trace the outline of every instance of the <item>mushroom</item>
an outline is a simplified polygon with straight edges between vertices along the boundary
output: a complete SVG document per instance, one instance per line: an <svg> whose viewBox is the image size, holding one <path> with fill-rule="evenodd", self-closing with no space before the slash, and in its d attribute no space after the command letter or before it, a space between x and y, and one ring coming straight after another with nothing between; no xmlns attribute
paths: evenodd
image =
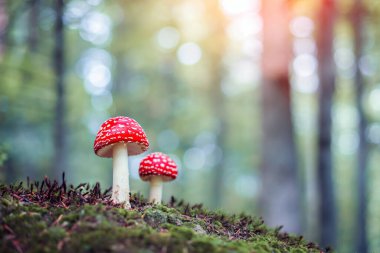
<svg viewBox="0 0 380 253"><path fill-rule="evenodd" d="M113 176L112 199L114 203L124 203L124 207L128 209L130 208L129 195L129 178L128 155L137 155L143 153L148 149L149 145L146 135L138 122L131 118L122 116L107 119L101 126L94 141L94 151L96 155L103 157L113 157Z"/></svg>
<svg viewBox="0 0 380 253"><path fill-rule="evenodd" d="M148 155L140 162L139 171L140 178L144 181L150 181L150 190L149 201L157 204L161 203L162 195L162 183L168 181L174 180L177 176L178 172L176 163L172 160L169 156L159 152L155 152Z"/></svg>

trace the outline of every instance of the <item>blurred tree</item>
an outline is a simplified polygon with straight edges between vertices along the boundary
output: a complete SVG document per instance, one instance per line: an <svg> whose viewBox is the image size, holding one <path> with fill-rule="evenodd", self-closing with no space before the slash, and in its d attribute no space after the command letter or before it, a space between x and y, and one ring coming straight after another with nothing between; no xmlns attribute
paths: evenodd
<svg viewBox="0 0 380 253"><path fill-rule="evenodd" d="M261 171L270 175L260 199L267 198L278 204L265 210L267 219L276 211L283 217L283 206L288 204L289 186L296 188L297 181L288 178L293 169L294 149L291 132L289 83L287 74L290 58L282 57L291 50L287 35L288 26L282 10L265 17L265 57L270 69L263 75L267 84L261 95L257 90L255 78L261 74L255 64L261 53L261 18L256 16L257 9L231 14L226 9L235 9L235 4L224 6L229 1L171 0L163 4L159 1L65 1L65 44L64 54L66 83L63 87L65 111L63 122L66 126L69 180L77 183L84 180L92 182L100 181L106 188L110 181L109 169L111 160L98 158L90 151L95 133L102 121L110 115L125 114L136 118L143 126L149 136L153 150L161 150L174 156L182 167L179 179L166 186L166 196L174 195L192 202L201 202L210 207L219 206L231 212L251 212L256 199L256 185L261 185L254 171L261 148L265 148L268 171ZM52 62L51 51L55 44L55 1L37 0L0 0L5 5L7 25L0 38L6 50L0 63L0 143L9 144L8 157L0 171L6 175L1 178L12 183L27 176L39 178L45 174L53 173L51 164L54 160L55 126L59 116L56 112L56 70ZM354 93L350 84L353 80L352 40L347 20L342 20L335 31L334 42L338 49L333 52L338 69L336 107L336 141L331 148L336 160L337 205L341 206L339 214L339 250L353 252L352 232L358 238L353 227L356 223L355 216L357 199L352 197L357 191L356 186L352 188L354 159L356 153L354 121L357 112L351 103ZM379 123L377 97L379 73L370 74L371 68L378 67L378 5L375 0L366 1L377 20L369 19L362 41L363 51L360 57L361 74L373 90L364 91L366 110L374 116L368 131L370 139L377 143L376 127ZM294 122L300 139L309 139L310 145L303 145L302 155L313 161L316 153L312 142L316 136L314 82L314 74L294 83L292 97ZM302 70L316 68L314 39L296 36L294 48L300 58L293 62L294 68L301 61ZM376 238L380 232L376 223L379 199L369 187L368 220L368 238ZM319 1L281 0L280 6L291 1L294 12L296 2L303 2L296 16L314 16ZM186 65L180 57L191 57L193 53L182 46L189 42L196 44L201 49L201 58L196 64ZM163 47L157 35L168 27L174 32L174 38L164 37L173 43L170 48ZM99 86L88 86L94 75L108 80L101 95L97 93ZM266 133L264 147L256 141L259 133L253 130L261 123ZM378 149L374 149L367 170L374 168L380 159ZM258 97L265 94L262 109L265 125L258 116ZM302 17L291 22L291 29L305 29ZM135 177L133 190L144 192L147 187ZM346 13L352 3L344 0L339 2L339 10ZM380 173L372 169L370 179L374 188ZM368 240L373 252L380 247L374 240ZM215 8L221 8L226 17L215 15ZM309 195L308 208L313 208L314 195ZM33 23L38 21L37 37L33 31ZM138 157L132 157L133 168L137 168ZM105 71L101 73L94 70L100 64ZM328 25L324 25L322 33L330 32ZM274 5L276 1L267 0L264 5ZM300 210L296 210L293 217L299 216ZM210 151L212 146L217 147L217 152ZM220 202L220 190L225 194ZM315 234L315 228L312 223L310 229ZM92 168L90 176L86 168ZM251 20L254 14L257 22ZM341 104L346 110L340 111ZM239 126L239 131L231 131Z"/></svg>
<svg viewBox="0 0 380 253"><path fill-rule="evenodd" d="M216 145L221 148L222 156L214 168L213 183L213 189L212 204L214 208L221 208L224 194L224 179L226 171L225 157L226 153L226 137L228 133L227 116L225 98L221 87L224 75L223 54L226 50L226 35L225 30L226 22L225 18L220 9L217 1L209 1L208 13L212 13L215 15L210 15L208 21L210 38L214 38L211 40L207 39L206 52L206 57L209 57L209 61L210 85L209 94L211 104L212 112L215 118L215 124L214 129L216 137ZM216 46L215 41L219 41Z"/></svg>
<svg viewBox="0 0 380 253"><path fill-rule="evenodd" d="M363 22L363 16L364 12L362 0L355 0L352 11L352 26L354 37L355 72L355 77L354 77L356 92L356 106L358 111L359 121L358 129L359 133L358 157L357 158L357 183L358 187L357 191L358 195L357 204L358 209L357 212L357 243L356 247L358 252L364 253L368 252L367 239L367 226L366 222L367 212L367 172L368 150L368 144L366 140L366 136L367 122L364 111L363 102L364 79L361 71L359 67L359 63L362 56L363 42L363 33L365 29Z"/></svg>
<svg viewBox="0 0 380 253"><path fill-rule="evenodd" d="M5 39L6 29L8 21L8 17L7 13L5 0L0 0L0 61L1 59L5 49Z"/></svg>
<svg viewBox="0 0 380 253"><path fill-rule="evenodd" d="M319 80L319 105L318 124L319 128L318 141L318 180L319 202L319 210L320 242L322 246L336 246L337 227L336 224L336 205L334 197L334 189L332 175L332 164L331 139L332 118L331 120L333 98L335 86L335 66L333 56L333 33L334 29L335 7L334 0L324 0L320 2L320 9L318 17L317 51Z"/></svg>
<svg viewBox="0 0 380 253"><path fill-rule="evenodd" d="M8 47L12 48L11 49L15 47L17 43L16 41L17 41L15 34L21 30L23 28L18 26L21 24L23 19L23 17L25 13L28 9L29 5L27 1L12 1L0 0L5 2L4 7L5 5L5 22L5 27L2 35L3 43L6 48L5 52L9 53Z"/></svg>
<svg viewBox="0 0 380 253"><path fill-rule="evenodd" d="M38 29L39 25L38 22L39 12L39 8L40 0L30 0L29 3L29 21L28 26L29 24L28 33L29 31L28 38L28 46L30 51L33 52L36 50L37 46L37 41L39 36L38 33Z"/></svg>
<svg viewBox="0 0 380 253"><path fill-rule="evenodd" d="M61 174L65 170L66 160L66 143L65 136L66 132L65 123L65 115L66 111L65 98L65 61L64 26L63 22L64 8L64 0L57 0L55 4L56 17L55 24L55 46L53 54L54 69L56 77L56 99L54 129L54 147L55 151L54 166L54 175L56 179L60 178Z"/></svg>
<svg viewBox="0 0 380 253"><path fill-rule="evenodd" d="M264 48L262 62L263 81L262 82L262 99L261 103L262 111L262 152L261 171L262 187L260 195L260 203L261 213L268 224L272 226L284 225L285 230L291 232L300 232L300 189L297 172L296 151L294 140L291 110L290 83L288 69L291 56L291 51L290 36L288 27L289 21L289 3L285 0L277 1L276 0L262 1L263 29L263 44Z"/></svg>

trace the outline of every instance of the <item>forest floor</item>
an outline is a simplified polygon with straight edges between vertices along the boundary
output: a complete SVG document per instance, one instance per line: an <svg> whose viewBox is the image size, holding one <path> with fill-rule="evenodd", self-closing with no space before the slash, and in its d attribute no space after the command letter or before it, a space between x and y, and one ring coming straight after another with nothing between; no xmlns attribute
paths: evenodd
<svg viewBox="0 0 380 253"><path fill-rule="evenodd" d="M265 226L262 219L244 215L228 215L207 210L200 204L194 205L187 204L172 197L169 203L162 205L153 205L149 203L140 195L131 195L132 210L126 210L112 203L110 197L110 189L101 192L99 183L92 187L88 184L81 184L75 187L71 185L67 186L64 180L62 184L45 178L42 182L29 183L25 186L21 183L17 185L0 185L0 252L70 252L130 252L134 253L171 252L189 253L194 252L217 253L230 252L279 252L327 252L311 242L306 242L302 236L294 236L281 232L281 228L271 229Z"/></svg>

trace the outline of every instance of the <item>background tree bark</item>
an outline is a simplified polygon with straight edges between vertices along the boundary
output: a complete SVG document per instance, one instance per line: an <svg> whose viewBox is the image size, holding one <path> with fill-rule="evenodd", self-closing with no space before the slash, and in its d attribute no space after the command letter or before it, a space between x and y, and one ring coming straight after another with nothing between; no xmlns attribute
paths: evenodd
<svg viewBox="0 0 380 253"><path fill-rule="evenodd" d="M261 103L262 119L262 156L260 172L261 176L262 186L260 194L260 203L261 213L265 221L271 226L276 226L283 225L286 231L291 232L299 233L301 229L300 220L301 220L300 197L300 188L298 180L297 164L291 110L291 105L290 86L288 69L291 56L291 46L289 30L288 26L289 22L289 10L288 1L284 0L268 0L262 1L263 29L263 43L264 49L262 63L263 76L262 85L262 99Z"/></svg>
<svg viewBox="0 0 380 253"><path fill-rule="evenodd" d="M222 152L221 157L217 164L214 165L213 186L212 206L217 209L223 207L224 185L226 170L226 161L225 157L226 153L226 138L228 131L225 98L221 86L224 75L223 54L226 50L226 42L225 40L226 36L225 27L227 22L225 17L219 7L219 1L212 1L209 3L210 12L214 12L213 19L209 19L209 23L211 27L211 36L218 41L218 45L208 45L208 51L210 59L209 69L211 78L210 81L211 86L209 91L210 93L210 106L215 117L215 122L214 129L216 136L215 144Z"/></svg>
<svg viewBox="0 0 380 253"><path fill-rule="evenodd" d="M28 27L29 25L28 44L29 49L31 52L35 52L37 47L38 37L38 26L39 6L39 0L30 0L29 5L29 22Z"/></svg>
<svg viewBox="0 0 380 253"><path fill-rule="evenodd" d="M6 38L6 30L8 22L8 17L6 8L6 4L5 0L0 0L0 60L1 60L5 50Z"/></svg>
<svg viewBox="0 0 380 253"><path fill-rule="evenodd" d="M360 59L362 55L363 41L363 33L365 28L363 24L363 14L364 12L362 0L356 0L353 7L352 18L352 24L354 35L355 72L355 77L354 77L356 92L356 105L358 112L359 120L358 125L359 139L357 163L357 183L358 187L357 206L357 243L356 247L358 252L364 253L368 253L367 238L367 224L366 220L367 212L367 172L368 150L368 145L366 139L366 135L367 121L365 115L362 101L364 86L365 84L359 66Z"/></svg>
<svg viewBox="0 0 380 253"><path fill-rule="evenodd" d="M66 168L66 144L65 135L66 131L65 126L65 113L66 109L65 100L65 82L64 78L65 74L64 41L64 28L63 24L64 4L64 0L57 0L55 7L56 11L55 32L55 46L53 54L54 70L56 77L56 98L55 113L54 146L55 150L54 169L54 175L56 179L60 179L62 173Z"/></svg>
<svg viewBox="0 0 380 253"><path fill-rule="evenodd" d="M335 11L334 0L322 0L318 19L318 27L317 42L319 74L319 104L318 125L319 129L318 138L318 156L317 156L319 203L319 212L320 240L321 246L336 246L337 225L336 224L336 205L334 195L334 189L332 175L332 164L331 139L332 120L331 116L335 84L335 64L333 58L333 39Z"/></svg>

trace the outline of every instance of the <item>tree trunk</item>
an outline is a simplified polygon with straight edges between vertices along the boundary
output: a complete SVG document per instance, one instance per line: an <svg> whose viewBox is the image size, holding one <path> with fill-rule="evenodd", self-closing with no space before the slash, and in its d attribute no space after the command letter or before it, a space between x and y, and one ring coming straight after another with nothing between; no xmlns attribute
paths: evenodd
<svg viewBox="0 0 380 253"><path fill-rule="evenodd" d="M39 5L39 0L30 0L29 5L29 24L28 44L29 50L33 52L36 51L37 46L38 34L38 25Z"/></svg>
<svg viewBox="0 0 380 253"><path fill-rule="evenodd" d="M291 49L290 36L288 27L289 21L289 11L288 1L284 0L268 0L262 1L263 31L263 43L264 49L263 53L262 66L263 73L261 111L262 111L262 156L260 172L261 174L262 186L260 194L260 203L261 213L267 223L271 226L284 226L285 231L299 233L301 229L300 220L300 188L298 180L298 176L291 110L290 86L288 68L291 57Z"/></svg>
<svg viewBox="0 0 380 253"><path fill-rule="evenodd" d="M210 60L208 69L211 77L210 80L210 87L209 92L211 109L215 119L214 132L216 136L215 144L222 152L220 160L213 166L212 199L212 203L213 208L218 209L223 206L224 187L224 183L226 171L226 161L225 157L226 151L226 136L228 131L226 109L225 97L222 91L221 86L224 74L223 55L226 50L226 34L225 30L226 24L226 19L219 7L219 2L216 0L208 2L209 12L215 13L208 21L210 28L210 36L214 39L211 43L218 41L218 45L212 44L208 44L207 47L208 48L207 53Z"/></svg>
<svg viewBox="0 0 380 253"><path fill-rule="evenodd" d="M353 10L352 22L353 26L354 38L355 69L356 104L359 118L358 130L359 134L359 141L357 163L357 179L358 191L357 208L358 206L357 215L357 251L363 253L368 253L367 240L367 225L366 221L367 209L367 169L368 147L365 132L367 127L367 123L362 102L364 86L363 76L359 68L359 60L362 55L363 41L363 32L364 28L363 21L363 4L361 0L356 0Z"/></svg>
<svg viewBox="0 0 380 253"><path fill-rule="evenodd" d="M319 89L319 105L318 124L319 128L318 141L318 180L319 202L319 212L320 240L321 246L335 246L337 233L336 216L336 211L334 195L334 189L332 175L332 163L331 140L332 118L331 120L333 98L335 86L335 65L333 59L333 36L334 24L335 8L333 0L322 0L321 7L318 19L319 24L318 27L317 44L319 69L318 71L320 84Z"/></svg>
<svg viewBox="0 0 380 253"><path fill-rule="evenodd" d="M54 175L56 179L61 178L61 174L65 169L66 161L65 124L65 113L66 109L65 102L65 95L64 78L65 72L64 45L64 27L63 22L64 4L64 0L57 0L55 8L56 8L55 36L55 47L53 55L54 69L56 77L56 95L55 118L54 146L55 150L54 171Z"/></svg>
<svg viewBox="0 0 380 253"><path fill-rule="evenodd" d="M213 182L213 191L212 204L214 208L221 208L223 203L221 202L223 201L222 197L224 194L223 188L224 189L225 165L225 138L227 131L226 117L225 104L225 100L221 90L222 72L223 74L222 65L222 61L221 57L213 57L212 62L214 63L210 72L214 75L214 79L212 81L211 94L212 102L211 100L213 112L216 120L215 121L216 145L221 148L222 152L221 158L218 162L213 169L214 169Z"/></svg>
<svg viewBox="0 0 380 253"><path fill-rule="evenodd" d="M6 9L6 4L5 0L0 0L0 62L1 60L5 50L6 38L6 30L8 22L8 17Z"/></svg>

